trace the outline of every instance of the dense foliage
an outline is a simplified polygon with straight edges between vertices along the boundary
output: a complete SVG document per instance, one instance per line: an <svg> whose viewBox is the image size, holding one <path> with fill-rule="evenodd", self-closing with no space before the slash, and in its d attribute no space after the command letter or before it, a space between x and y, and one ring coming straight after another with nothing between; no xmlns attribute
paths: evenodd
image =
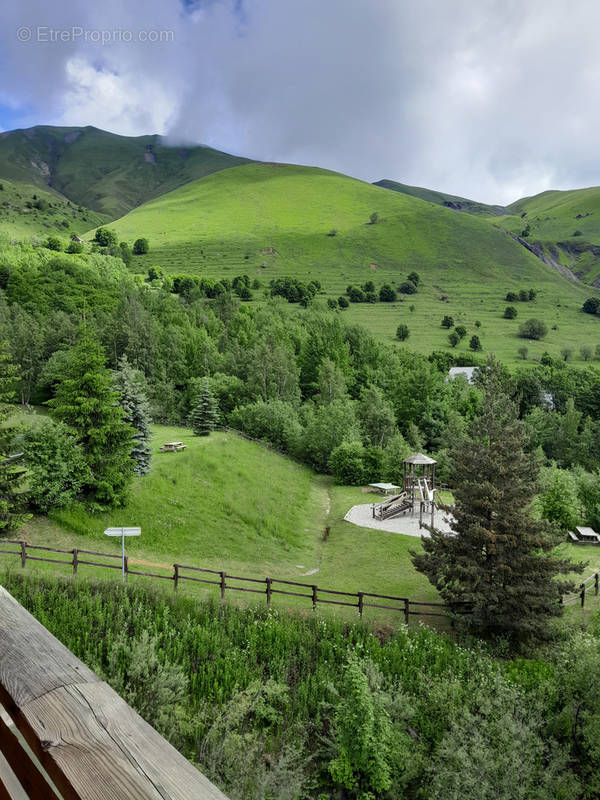
<svg viewBox="0 0 600 800"><path fill-rule="evenodd" d="M600 790L597 732L600 698L593 676L600 656L600 621L596 619L589 634L576 634L547 653L545 659L496 659L479 646L461 647L425 628L378 637L363 624L342 624L311 614L300 616L265 609L241 610L214 602L166 598L137 586L29 579L9 573L2 580L9 591L77 655L109 681L140 713L223 789L232 800L300 800L309 798L403 800L492 800L537 799L591 800Z"/></svg>

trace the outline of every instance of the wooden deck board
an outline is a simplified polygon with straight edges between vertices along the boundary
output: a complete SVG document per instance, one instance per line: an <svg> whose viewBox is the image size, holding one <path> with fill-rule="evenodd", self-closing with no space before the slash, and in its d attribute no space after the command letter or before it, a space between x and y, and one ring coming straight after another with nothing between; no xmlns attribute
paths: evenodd
<svg viewBox="0 0 600 800"><path fill-rule="evenodd" d="M63 796L76 800L227 800L226 796L165 740L116 694L12 598L10 594L0 586L0 700Z"/></svg>

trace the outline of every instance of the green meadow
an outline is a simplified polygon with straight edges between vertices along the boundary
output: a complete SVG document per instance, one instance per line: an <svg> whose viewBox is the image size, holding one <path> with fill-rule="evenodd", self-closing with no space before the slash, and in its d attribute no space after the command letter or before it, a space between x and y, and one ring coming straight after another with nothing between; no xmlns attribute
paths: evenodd
<svg viewBox="0 0 600 800"><path fill-rule="evenodd" d="M592 290L561 276L517 243L507 232L486 218L463 213L321 169L288 165L251 164L217 172L143 205L112 224L120 239L131 241L142 235L150 238L150 254L135 258L134 269L143 273L156 264L168 273L190 273L215 279L245 274L267 286L271 279L284 276L319 280L323 286L322 300L342 294L348 285L373 280L377 289L386 282L397 287L413 269L422 276L418 294L401 296L396 303L354 304L344 314L371 329L380 339L393 342L399 322L407 323L411 332L405 346L424 353L449 347L448 332L440 324L446 314L467 327L468 333L456 352L467 349L471 334L478 333L484 349L513 364L519 360L518 348L524 344L529 348L529 358L537 358L546 350L557 356L562 348L572 348L577 359L581 343L600 343L600 321L581 312L582 303ZM550 332L542 342L525 342L517 336L519 325L533 316L546 322ZM517 319L503 320L506 292L536 288L536 302L517 304ZM372 212L379 214L377 224L368 224Z"/></svg>

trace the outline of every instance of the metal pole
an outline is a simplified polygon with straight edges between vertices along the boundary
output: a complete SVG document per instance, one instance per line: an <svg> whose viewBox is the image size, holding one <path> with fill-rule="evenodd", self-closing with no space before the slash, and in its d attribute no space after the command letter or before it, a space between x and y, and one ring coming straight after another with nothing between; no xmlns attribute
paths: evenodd
<svg viewBox="0 0 600 800"><path fill-rule="evenodd" d="M123 531L122 536L122 582L125 582L125 536Z"/></svg>

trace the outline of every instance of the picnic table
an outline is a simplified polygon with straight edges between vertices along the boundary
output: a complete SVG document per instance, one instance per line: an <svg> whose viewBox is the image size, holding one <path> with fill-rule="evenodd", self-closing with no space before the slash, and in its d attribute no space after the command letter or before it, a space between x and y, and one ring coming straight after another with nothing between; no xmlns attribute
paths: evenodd
<svg viewBox="0 0 600 800"><path fill-rule="evenodd" d="M592 541L600 541L600 537L592 528L588 527L576 527L578 534L584 539Z"/></svg>
<svg viewBox="0 0 600 800"><path fill-rule="evenodd" d="M180 450L184 450L187 446L182 442L169 442L171 443L166 443L159 449L163 452L176 452Z"/></svg>

